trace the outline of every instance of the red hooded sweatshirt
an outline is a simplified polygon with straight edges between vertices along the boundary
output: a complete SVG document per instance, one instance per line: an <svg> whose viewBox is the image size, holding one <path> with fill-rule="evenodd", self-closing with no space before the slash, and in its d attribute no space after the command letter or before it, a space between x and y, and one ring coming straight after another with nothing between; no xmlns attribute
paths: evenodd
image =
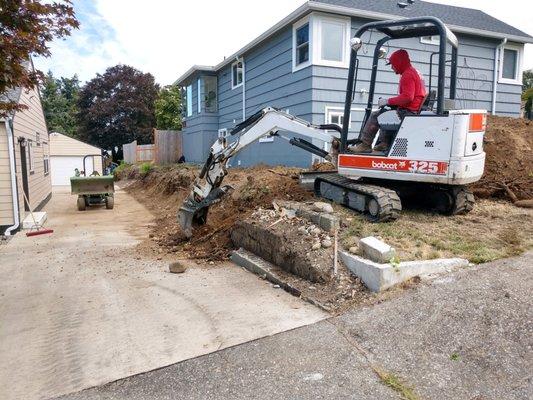
<svg viewBox="0 0 533 400"><path fill-rule="evenodd" d="M396 74L400 74L401 76L399 84L399 95L388 99L388 105L395 106L415 112L419 111L426 94L425 84L422 76L411 64L407 50L400 49L392 53L389 59L389 62Z"/></svg>

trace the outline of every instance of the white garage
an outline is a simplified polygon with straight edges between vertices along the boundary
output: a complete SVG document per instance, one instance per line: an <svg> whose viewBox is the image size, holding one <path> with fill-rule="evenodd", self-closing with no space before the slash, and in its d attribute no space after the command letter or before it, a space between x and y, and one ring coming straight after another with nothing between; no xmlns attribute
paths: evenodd
<svg viewBox="0 0 533 400"><path fill-rule="evenodd" d="M50 166L52 186L57 186L70 185L70 177L74 176L76 167L80 171L84 171L83 160L86 155L94 155L86 158L85 166L87 175L89 175L95 170L102 175L102 162L101 157L97 156L103 151L99 148L59 133L54 132L50 134Z"/></svg>

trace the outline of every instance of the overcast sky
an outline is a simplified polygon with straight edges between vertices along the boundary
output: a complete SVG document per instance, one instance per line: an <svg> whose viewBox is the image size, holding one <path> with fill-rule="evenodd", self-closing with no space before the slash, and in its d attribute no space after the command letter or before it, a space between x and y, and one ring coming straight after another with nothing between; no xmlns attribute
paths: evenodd
<svg viewBox="0 0 533 400"><path fill-rule="evenodd" d="M81 28L68 39L52 43L52 58L35 60L37 67L45 71L51 69L56 76L71 76L77 73L82 81L88 80L108 67L121 63L130 65L145 72L151 72L160 84L170 84L193 64L214 65L241 48L305 2L301 0L271 0L267 1L217 0L191 1L156 0L73 0ZM468 0L468 7L480 9L505 22L533 36L533 0ZM533 68L533 45L526 45L524 69ZM465 0L436 0L432 2L461 6L465 5Z"/></svg>

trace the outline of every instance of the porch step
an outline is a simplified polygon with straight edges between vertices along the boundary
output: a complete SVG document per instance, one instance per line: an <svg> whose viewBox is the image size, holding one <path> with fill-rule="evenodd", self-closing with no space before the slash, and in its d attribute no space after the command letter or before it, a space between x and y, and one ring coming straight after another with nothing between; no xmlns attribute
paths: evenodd
<svg viewBox="0 0 533 400"><path fill-rule="evenodd" d="M28 214L24 219L22 224L22 228L25 229L30 229L36 225L43 225L47 219L47 213L43 211L39 211L41 212L33 212L34 220L31 215L32 214Z"/></svg>

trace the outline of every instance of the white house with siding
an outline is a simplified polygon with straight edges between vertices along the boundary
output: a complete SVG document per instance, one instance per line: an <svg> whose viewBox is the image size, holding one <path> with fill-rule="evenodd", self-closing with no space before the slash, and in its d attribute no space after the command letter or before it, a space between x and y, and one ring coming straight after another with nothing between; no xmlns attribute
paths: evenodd
<svg viewBox="0 0 533 400"><path fill-rule="evenodd" d="M42 107L39 91L35 88L30 90L16 89L0 95L3 100L10 99L28 107L5 118L0 118L0 234L12 234L20 228L25 217L29 210L35 211L40 209L48 202L52 195L49 153L49 137ZM25 193L29 202L25 202L24 195Z"/></svg>
<svg viewBox="0 0 533 400"><path fill-rule="evenodd" d="M401 9L395 0L314 0L305 2L297 9L260 36L214 66L193 66L174 82L182 87L186 105L184 109L183 150L186 161L203 162L219 132L230 129L266 106L281 108L314 124L333 123L342 124L350 52L349 40L362 25L371 21L397 19L408 17L433 16L442 20L454 33L459 40L456 103L456 107L486 109L492 114L519 117L520 113L524 44L533 42L533 37L479 10L420 1ZM262 163L301 166L309 166L313 156L306 151L290 146L280 138L265 138L247 148L232 159L232 166ZM362 39L366 46L359 54L360 61L357 87L352 107L349 137L357 136L367 103L372 57L372 49L380 37L380 32L369 32ZM438 36L391 41L387 48L390 55L397 48L405 48L410 54L413 65L425 76L426 86L432 80L432 89L436 89L436 57L430 69L431 54L438 50ZM383 63L379 63L374 102L379 97L395 96L399 78Z"/></svg>

